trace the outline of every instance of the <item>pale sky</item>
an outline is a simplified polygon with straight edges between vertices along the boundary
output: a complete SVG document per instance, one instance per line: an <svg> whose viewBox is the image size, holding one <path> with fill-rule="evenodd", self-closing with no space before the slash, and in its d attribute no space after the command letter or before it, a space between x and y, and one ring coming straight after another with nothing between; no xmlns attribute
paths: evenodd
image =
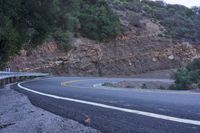
<svg viewBox="0 0 200 133"><path fill-rule="evenodd" d="M188 7L196 6L200 6L200 0L162 0L166 2L166 3L173 4L179 4L184 5Z"/></svg>

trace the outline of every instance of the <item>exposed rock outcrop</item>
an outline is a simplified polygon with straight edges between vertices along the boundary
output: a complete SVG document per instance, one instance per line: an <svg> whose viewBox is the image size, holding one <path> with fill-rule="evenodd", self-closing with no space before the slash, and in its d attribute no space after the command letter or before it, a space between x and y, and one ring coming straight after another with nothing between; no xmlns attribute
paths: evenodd
<svg viewBox="0 0 200 133"><path fill-rule="evenodd" d="M107 76L126 75L131 75L139 73L143 73L149 71L167 69L180 67L185 65L188 63L198 54L196 49L191 45L189 46L181 44L174 44L168 40L151 39L135 40L121 41L117 40L107 43L101 43L101 44L85 39L79 39L74 40L74 46L70 52L66 53L59 49L55 43L46 43L32 51L32 53L28 56L26 55L26 51L23 50L21 55L16 57L12 59L9 63L12 69L18 71L40 71L47 72L60 75L97 75Z"/></svg>

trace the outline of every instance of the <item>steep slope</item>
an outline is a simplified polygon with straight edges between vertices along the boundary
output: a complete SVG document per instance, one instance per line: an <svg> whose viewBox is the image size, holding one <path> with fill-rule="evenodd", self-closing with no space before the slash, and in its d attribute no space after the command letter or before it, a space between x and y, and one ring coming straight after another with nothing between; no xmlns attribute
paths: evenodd
<svg viewBox="0 0 200 133"><path fill-rule="evenodd" d="M194 58L198 56L198 51L195 46L186 42L181 43L176 41L169 38L162 37L162 35L165 30L166 29L157 22L139 14L129 9L124 7L112 6L113 11L120 17L121 27L122 34L113 39L109 40L105 42L99 43L82 37L78 38L73 38L71 42L72 48L67 54L64 50L59 49L55 42L46 43L41 46L37 48L27 55L27 51L22 50L20 55L13 58L9 63L12 69L18 71L40 71L47 72L58 75L80 75L78 76L86 75L107 76L128 75L132 75L138 73L143 73L149 71L168 69L184 66L188 63Z"/></svg>

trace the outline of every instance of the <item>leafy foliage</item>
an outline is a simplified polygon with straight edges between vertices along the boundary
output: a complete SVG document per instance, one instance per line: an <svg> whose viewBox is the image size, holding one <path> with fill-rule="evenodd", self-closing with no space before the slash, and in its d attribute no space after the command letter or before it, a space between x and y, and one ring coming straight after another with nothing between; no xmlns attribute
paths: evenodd
<svg viewBox="0 0 200 133"><path fill-rule="evenodd" d="M55 27L65 25L65 24L64 20L60 25L58 19L62 14L60 14L60 5L59 7L60 2L56 0L33 0L0 0L0 48L1 46L0 53L1 53L0 58L1 58L0 62L1 64L8 60L10 56L17 53L22 47L23 43L30 43L32 46L41 43L47 36L49 34L55 30Z"/></svg>
<svg viewBox="0 0 200 133"><path fill-rule="evenodd" d="M106 38L114 37L115 36L119 33L120 27L120 25L119 20L117 16L113 14L110 8L105 1L100 1L98 2L93 2L93 4L90 4L90 2L86 2L86 4L83 4L81 10L79 18L80 20L81 26L81 30L80 28L82 35L92 39L101 41L105 39Z"/></svg>
<svg viewBox="0 0 200 133"><path fill-rule="evenodd" d="M187 67L183 69L179 69L174 75L175 83L175 85L171 86L171 89L190 89L200 87L200 59L195 59L193 62L186 66Z"/></svg>
<svg viewBox="0 0 200 133"><path fill-rule="evenodd" d="M69 49L70 47L68 43L69 39L69 32L81 32L83 36L98 40L103 40L107 38L112 37L118 34L119 28L119 21L117 17L112 12L105 1L99 0L0 0L0 65L1 68L7 60L13 55L17 53L22 48L24 44L28 44L32 47L36 46L49 37L53 38L55 41L59 42L62 47L63 45L65 49Z"/></svg>
<svg viewBox="0 0 200 133"><path fill-rule="evenodd" d="M148 6L149 4L149 9L145 11L147 11L147 15L156 19L160 21L160 22L166 29L166 35L168 35L178 40L191 42L195 43L199 43L200 41L200 15L197 15L193 10L183 6L179 5L168 5L165 3L157 1L159 2L156 2L144 1Z"/></svg>
<svg viewBox="0 0 200 133"><path fill-rule="evenodd" d="M181 5L173 5L167 4L162 1L158 1L142 0L143 1L137 0L126 0L126 2L124 2L124 6L129 9L140 14L150 18L158 21L162 25L164 26L166 30L165 35L167 37L171 37L177 40L191 42L195 44L199 44L200 42L200 7L194 7L191 9Z"/></svg>

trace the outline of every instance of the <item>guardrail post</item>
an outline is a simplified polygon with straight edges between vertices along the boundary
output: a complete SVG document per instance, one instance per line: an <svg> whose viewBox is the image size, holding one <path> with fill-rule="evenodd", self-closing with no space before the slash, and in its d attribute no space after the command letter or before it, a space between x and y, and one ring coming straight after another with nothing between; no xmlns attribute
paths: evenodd
<svg viewBox="0 0 200 133"><path fill-rule="evenodd" d="M8 83L12 83L12 78L11 76L8 80Z"/></svg>
<svg viewBox="0 0 200 133"><path fill-rule="evenodd" d="M6 82L6 80L5 79L1 79L0 82L1 80L1 86L4 86Z"/></svg>
<svg viewBox="0 0 200 133"><path fill-rule="evenodd" d="M22 75L20 78L19 76L19 80L22 81L23 79Z"/></svg>
<svg viewBox="0 0 200 133"><path fill-rule="evenodd" d="M0 82L0 86L1 88L4 84L3 83L3 79L1 79Z"/></svg>
<svg viewBox="0 0 200 133"><path fill-rule="evenodd" d="M11 82L16 82L16 77L13 77L13 81Z"/></svg>
<svg viewBox="0 0 200 133"><path fill-rule="evenodd" d="M5 84L9 84L9 78L6 78L5 80Z"/></svg>
<svg viewBox="0 0 200 133"><path fill-rule="evenodd" d="M20 80L19 77L16 77L16 81L19 81Z"/></svg>

